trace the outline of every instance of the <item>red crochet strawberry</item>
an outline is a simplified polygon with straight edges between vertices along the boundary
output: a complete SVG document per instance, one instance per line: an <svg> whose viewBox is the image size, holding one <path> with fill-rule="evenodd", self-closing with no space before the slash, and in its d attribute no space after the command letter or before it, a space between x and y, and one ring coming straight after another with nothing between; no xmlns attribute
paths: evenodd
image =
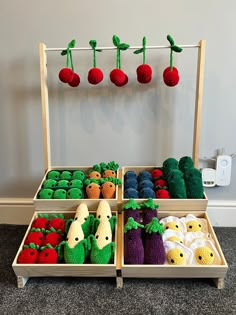
<svg viewBox="0 0 236 315"><path fill-rule="evenodd" d="M35 219L32 224L32 228L33 228L46 229L44 230L48 229L49 224L48 215L46 214L44 215L40 214L39 213L38 218Z"/></svg>
<svg viewBox="0 0 236 315"><path fill-rule="evenodd" d="M121 58L120 51L123 50L127 50L129 47L129 45L125 43L120 43L120 40L118 36L114 35L113 38L113 43L117 48L116 64L116 68L111 71L110 74L110 78L111 82L115 84L116 86L121 87L127 84L128 82L128 77L121 69Z"/></svg>
<svg viewBox="0 0 236 315"><path fill-rule="evenodd" d="M22 251L20 253L17 259L17 263L22 264L32 264L36 263L39 252L38 251L38 246L32 243L28 244L30 245L24 245L24 247Z"/></svg>
<svg viewBox="0 0 236 315"><path fill-rule="evenodd" d="M156 196L156 198L161 199L169 199L170 197L170 195L168 191L164 189L160 189L158 190L157 190L155 194Z"/></svg>
<svg viewBox="0 0 236 315"><path fill-rule="evenodd" d="M160 169L155 169L151 171L152 178L154 179L158 179L162 177L163 175L163 171Z"/></svg>
<svg viewBox="0 0 236 315"><path fill-rule="evenodd" d="M97 42L95 41L97 40L90 40L90 42L89 43L93 50L93 68L89 70L88 75L88 82L91 84L95 85L99 83L103 80L103 73L100 69L96 67L96 51L100 52L101 50L96 49Z"/></svg>
<svg viewBox="0 0 236 315"><path fill-rule="evenodd" d="M61 230L61 231L64 235L65 229L65 222L63 214L59 214L58 216L54 214L52 215L53 219L49 221L48 229L53 228L56 230Z"/></svg>
<svg viewBox="0 0 236 315"><path fill-rule="evenodd" d="M42 264L56 264L58 261L58 254L56 250L52 246L48 244L47 246L41 247L41 251L38 255L37 259L37 263Z"/></svg>
<svg viewBox="0 0 236 315"><path fill-rule="evenodd" d="M179 77L178 70L174 67L173 66L173 51L180 53L182 50L182 48L178 47L175 43L173 39L170 35L167 35L167 39L169 42L171 47L169 48L171 49L170 56L170 67L166 68L163 73L163 78L164 82L167 86L172 87L178 84L180 78Z"/></svg>
<svg viewBox="0 0 236 315"><path fill-rule="evenodd" d="M49 244L53 247L56 247L58 244L62 242L63 238L59 231L57 231L53 228L50 228L50 230L47 230L42 242L42 246L47 246L45 245Z"/></svg>
<svg viewBox="0 0 236 315"><path fill-rule="evenodd" d="M44 238L44 233L43 235L44 229L38 229L32 228L30 232L27 236L25 240L24 245L29 245L30 243L34 243L36 245L41 246Z"/></svg>
<svg viewBox="0 0 236 315"><path fill-rule="evenodd" d="M142 41L143 46L142 48L135 51L133 52L136 54L143 53L143 64L140 65L136 70L137 75L137 79L139 83L145 84L150 82L152 78L152 68L147 64L146 63L146 37L143 37L143 43Z"/></svg>

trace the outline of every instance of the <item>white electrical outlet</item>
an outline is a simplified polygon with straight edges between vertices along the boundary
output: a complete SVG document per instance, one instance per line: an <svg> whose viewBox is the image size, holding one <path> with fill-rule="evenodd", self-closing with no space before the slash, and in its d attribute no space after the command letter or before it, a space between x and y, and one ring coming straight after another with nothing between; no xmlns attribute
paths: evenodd
<svg viewBox="0 0 236 315"><path fill-rule="evenodd" d="M201 170L202 174L202 178L203 186L206 187L214 187L216 184L216 170L211 168L204 168Z"/></svg>
<svg viewBox="0 0 236 315"><path fill-rule="evenodd" d="M219 186L227 186L230 184L231 176L232 157L227 155L219 155L218 157L217 155L216 168L216 185Z"/></svg>

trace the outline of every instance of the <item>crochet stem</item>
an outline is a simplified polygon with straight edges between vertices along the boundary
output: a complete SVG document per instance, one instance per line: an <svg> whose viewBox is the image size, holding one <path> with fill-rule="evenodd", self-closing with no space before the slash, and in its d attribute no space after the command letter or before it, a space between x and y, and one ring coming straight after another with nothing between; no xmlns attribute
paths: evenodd
<svg viewBox="0 0 236 315"><path fill-rule="evenodd" d="M71 67L72 71L74 71L74 67L72 58L72 54L71 50L69 50L70 56Z"/></svg>
<svg viewBox="0 0 236 315"><path fill-rule="evenodd" d="M68 68L69 64L69 50L70 52L69 47L67 47L67 55L66 64L66 68Z"/></svg>
<svg viewBox="0 0 236 315"><path fill-rule="evenodd" d="M93 52L93 67L96 68L96 50L94 47Z"/></svg>
<svg viewBox="0 0 236 315"><path fill-rule="evenodd" d="M170 71L174 70L173 69L173 51L171 48L170 59Z"/></svg>

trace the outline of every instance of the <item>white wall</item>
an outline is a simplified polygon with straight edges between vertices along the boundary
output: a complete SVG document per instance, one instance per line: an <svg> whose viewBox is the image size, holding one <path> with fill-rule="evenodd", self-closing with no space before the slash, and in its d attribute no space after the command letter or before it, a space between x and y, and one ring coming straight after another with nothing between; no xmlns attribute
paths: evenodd
<svg viewBox="0 0 236 315"><path fill-rule="evenodd" d="M171 34L178 44L195 44L201 39L207 39L203 107L200 152L201 157L214 155L217 149L224 147L227 153L236 152L236 142L234 138L236 127L235 120L236 108L234 101L236 64L234 58L236 51L236 44L234 39L236 22L234 16L236 4L233 0L225 2L219 0L179 1L107 1L24 1L20 2L16 1L2 1L0 25L1 48L0 53L0 145L1 149L0 172L0 197L33 197L43 174L43 153L38 45L41 40L49 47L64 47L74 37L77 41L77 46L88 46L89 39L96 39L99 46L111 46L113 33L118 35L123 41L132 45L140 45L143 36L147 36L147 45L167 45L166 34ZM58 72L65 64L65 59L56 53L48 53L50 117L52 128L52 161L54 165L88 165L103 161L115 160L122 165L143 165L160 164L166 158L172 156L178 158L184 155L191 155L192 149L193 111L195 95L196 59L196 50L185 49L182 53L174 56L174 63L179 69L181 80L179 85L173 89L166 87L162 81L162 72L168 64L169 58L168 51L147 51L147 62L153 67L153 82L147 86L138 85L135 76L135 70L142 60L141 56L128 51L122 53L122 67L129 77L129 84L121 89L112 86L108 78L110 70L115 67L115 52L103 52L97 56L98 65L104 72L105 78L102 84L96 87L89 85L86 80L87 72L92 65L92 53L82 52L74 54L74 63L81 77L81 84L79 88L73 89L60 83L57 77ZM207 194L210 200L235 200L236 178L236 165L233 161L232 182L229 187L208 189Z"/></svg>

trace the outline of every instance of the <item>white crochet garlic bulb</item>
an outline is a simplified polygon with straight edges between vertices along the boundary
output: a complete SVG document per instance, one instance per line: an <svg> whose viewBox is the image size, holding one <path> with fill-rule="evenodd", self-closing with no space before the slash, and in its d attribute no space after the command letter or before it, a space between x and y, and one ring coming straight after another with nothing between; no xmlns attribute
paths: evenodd
<svg viewBox="0 0 236 315"><path fill-rule="evenodd" d="M107 245L108 244L112 242L112 233L110 224L108 220L105 220L101 222L100 223L95 234L95 238L97 242L98 247L101 249Z"/></svg>
<svg viewBox="0 0 236 315"><path fill-rule="evenodd" d="M107 221L108 220L112 217L111 209L109 203L105 200L101 200L99 203L96 213L96 219L97 217L100 221L101 222L105 220Z"/></svg>
<svg viewBox="0 0 236 315"><path fill-rule="evenodd" d="M88 206L84 203L82 203L77 207L75 215L74 220L78 220L80 222L81 226L86 220L89 216Z"/></svg>
<svg viewBox="0 0 236 315"><path fill-rule="evenodd" d="M80 241L84 239L84 235L80 222L77 220L71 223L69 230L67 234L67 239L66 239L68 244L70 248L74 248Z"/></svg>

